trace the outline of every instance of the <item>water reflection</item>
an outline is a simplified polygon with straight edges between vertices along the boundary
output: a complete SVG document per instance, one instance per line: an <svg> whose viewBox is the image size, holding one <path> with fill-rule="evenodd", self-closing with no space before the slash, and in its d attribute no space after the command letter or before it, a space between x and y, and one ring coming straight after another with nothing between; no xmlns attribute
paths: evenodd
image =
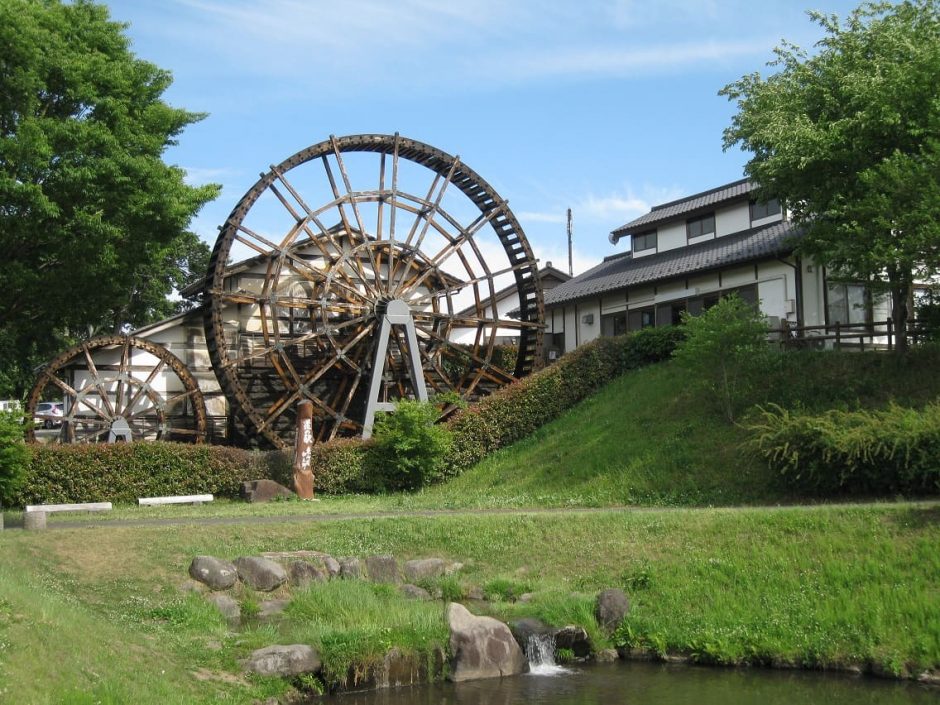
<svg viewBox="0 0 940 705"><path fill-rule="evenodd" d="M797 704L856 705L936 705L940 700L940 691L925 686L866 678L805 672L786 672L757 669L726 669L634 663L593 666L575 669L571 675L551 677L533 675L458 684L445 684L345 695L336 701L341 705L700 705L793 705Z"/></svg>

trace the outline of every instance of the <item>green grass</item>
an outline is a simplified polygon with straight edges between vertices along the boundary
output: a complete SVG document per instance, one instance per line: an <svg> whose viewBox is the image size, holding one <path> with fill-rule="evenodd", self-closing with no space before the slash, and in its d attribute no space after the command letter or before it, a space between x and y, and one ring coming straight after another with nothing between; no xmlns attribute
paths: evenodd
<svg viewBox="0 0 940 705"><path fill-rule="evenodd" d="M788 491L752 456L743 451L744 430L721 422L673 365L664 364L629 373L523 442L505 449L451 482L405 495L327 497L316 503L293 501L254 506L226 500L200 507L117 507L110 514L50 516L52 524L91 518L93 526L37 533L0 532L0 700L34 703L240 703L284 693L287 683L243 676L237 663L254 648L274 643L309 643L320 647L329 673L338 677L348 663L366 669L394 645L421 658L446 640L442 603L407 603L388 587L342 582L298 592L280 625L251 625L234 633L201 598L178 591L192 556L204 553L229 558L270 550L319 549L338 556L392 553L401 560L435 555L466 564L458 575L428 583L453 599L477 587L490 599L488 611L503 619L532 615L553 624L579 624L588 630L597 646L624 645L657 652L679 652L708 663L787 663L815 667L855 665L908 674L940 667L940 505L934 503L774 508L691 509L682 507L774 504L806 501ZM811 355L780 358L768 375L768 390L804 386L779 393L781 401L810 408L876 406L893 399L916 406L938 395L935 352L904 360L882 355ZM634 608L617 635L604 635L592 620L593 595L611 585L627 589ZM521 511L475 515L464 509L570 508L639 505L648 509L540 514ZM177 520L195 517L221 519L219 524L117 526L114 520ZM237 589L244 612L253 613L264 596ZM455 514L414 517L405 512L451 509ZM330 520L277 522L311 515ZM516 601L521 592L535 593L530 603ZM6 512L7 524L16 524L18 512ZM391 514L343 519L342 514Z"/></svg>
<svg viewBox="0 0 940 705"><path fill-rule="evenodd" d="M463 475L444 485L430 488L423 493L422 500L436 506L497 506L724 505L782 500L789 497L759 461L741 449L747 437L741 428L726 424L704 410L675 366L667 364L648 367L624 375L555 421L541 428L528 438L494 454Z"/></svg>
<svg viewBox="0 0 940 705"><path fill-rule="evenodd" d="M881 668L914 672L940 667L940 552L940 504L926 503L851 507L652 510L389 518L282 524L128 528L109 526L31 533L6 531L0 534L0 691L13 702L245 703L284 691L285 683L242 676L237 662L255 648L272 643L309 643L321 646L329 668L338 673L344 662L369 664L394 645L420 653L446 640L442 603L408 603L386 588L341 581L297 594L281 627L264 625L233 632L198 597L179 593L191 556L205 553L231 558L267 550L316 549L339 555L395 554L400 560L435 555L465 563L450 592L478 585L494 599L489 610L500 617L535 616L555 624L582 624L601 646L619 641L647 648L690 653L707 662L785 661L814 666L877 663ZM627 589L634 607L620 634L610 641L592 621L593 594L610 585ZM536 594L529 604L513 601L523 589ZM263 596L237 592L244 605Z"/></svg>

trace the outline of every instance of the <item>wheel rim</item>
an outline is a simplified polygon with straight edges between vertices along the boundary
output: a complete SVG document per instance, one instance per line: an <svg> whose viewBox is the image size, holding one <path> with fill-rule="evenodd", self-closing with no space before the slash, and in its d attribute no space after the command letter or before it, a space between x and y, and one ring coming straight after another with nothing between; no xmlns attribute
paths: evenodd
<svg viewBox="0 0 940 705"><path fill-rule="evenodd" d="M27 400L27 418L39 418L44 423L61 423L59 435L49 441L56 443L92 443L117 441L166 440L201 443L206 437L206 416L204 400L198 384L182 361L162 346L137 337L116 335L94 338L64 351L43 368ZM36 413L39 402L53 393L63 398L65 409L61 418ZM27 440L36 441L35 430L26 431Z"/></svg>
<svg viewBox="0 0 940 705"><path fill-rule="evenodd" d="M454 391L469 401L532 371L541 355L543 304L534 257L520 226L506 204L486 182L456 158L427 145L395 135L356 135L323 141L274 166L245 194L221 229L210 264L205 293L207 302L205 325L210 356L223 390L247 431L283 448L291 442L295 403L305 398L313 402L315 437L319 440L361 433L367 379L378 362L372 359L380 312L390 300L407 303L417 332L424 384L433 392ZM403 364L407 346L396 332L385 356L382 394L389 401L410 396ZM227 262L250 254L249 283L226 289ZM518 355L510 370L496 363L497 340L510 334L518 336ZM508 318L495 302L505 286L515 283L518 318ZM231 321L233 307L249 307L248 317ZM463 366L461 374L451 372L459 360Z"/></svg>

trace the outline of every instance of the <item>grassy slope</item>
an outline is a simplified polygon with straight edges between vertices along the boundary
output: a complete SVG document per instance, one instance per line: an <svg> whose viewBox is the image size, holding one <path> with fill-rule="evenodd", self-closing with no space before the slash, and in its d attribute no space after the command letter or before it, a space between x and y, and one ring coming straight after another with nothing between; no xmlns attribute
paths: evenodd
<svg viewBox="0 0 940 705"><path fill-rule="evenodd" d="M340 555L394 554L401 559L437 555L466 563L459 580L442 586L450 593L476 584L496 599L493 609L500 617L539 615L554 623L582 623L604 644L591 616L593 593L604 587L623 585L632 596L634 606L621 637L644 648L681 651L724 662L780 660L819 666L872 661L890 670L940 668L940 603L935 576L940 575L940 508L930 504L838 508L657 510L585 514L458 516L333 521L317 524L232 525L130 528L105 527L38 533L0 533L0 691L13 702L97 702L174 703L243 702L280 691L283 683L243 679L236 663L254 647L300 641L321 645L328 662L337 663L354 655L368 660L394 644L421 649L444 637L442 603L409 606L390 596L387 590L360 586L351 592L337 585L301 596L291 608L296 618L279 630L268 626L232 633L200 599L177 592L192 555L206 553L232 558L264 550L314 548ZM524 606L498 597L534 590L537 599ZM259 596L244 594L239 599L257 602Z"/></svg>
<svg viewBox="0 0 940 705"><path fill-rule="evenodd" d="M424 501L437 506L517 506L694 505L722 505L779 500L786 496L761 464L741 450L746 436L741 428L722 423L688 392L686 381L674 365L664 364L637 370L612 381L607 387L528 438L492 456L452 482L424 491Z"/></svg>

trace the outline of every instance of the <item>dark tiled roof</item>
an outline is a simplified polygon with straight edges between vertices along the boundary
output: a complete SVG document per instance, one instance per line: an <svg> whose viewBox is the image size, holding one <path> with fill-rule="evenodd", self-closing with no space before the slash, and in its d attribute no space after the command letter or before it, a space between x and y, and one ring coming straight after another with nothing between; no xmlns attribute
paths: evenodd
<svg viewBox="0 0 940 705"><path fill-rule="evenodd" d="M656 206L648 213L614 230L613 234L621 237L635 232L642 227L650 227L664 221L727 201L740 198L748 194L753 190L754 186L747 178L742 180L674 201Z"/></svg>
<svg viewBox="0 0 940 705"><path fill-rule="evenodd" d="M790 222L783 221L770 225L700 243L634 259L630 253L612 256L588 271L546 292L545 305L555 305L568 301L633 286L650 283L789 253L792 249L791 240L800 234Z"/></svg>

